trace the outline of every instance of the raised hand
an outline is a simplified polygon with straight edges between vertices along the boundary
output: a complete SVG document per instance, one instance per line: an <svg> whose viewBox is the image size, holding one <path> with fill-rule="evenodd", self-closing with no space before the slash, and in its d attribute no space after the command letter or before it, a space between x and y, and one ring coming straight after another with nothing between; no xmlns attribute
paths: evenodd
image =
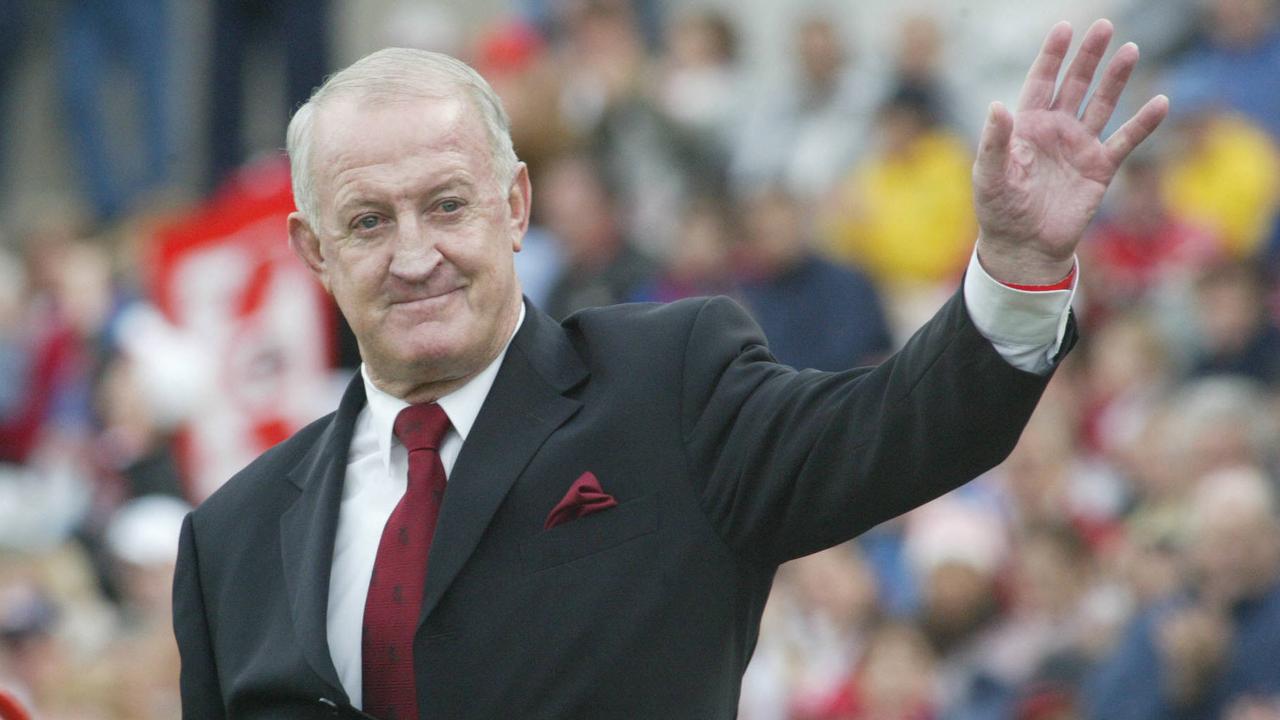
<svg viewBox="0 0 1280 720"><path fill-rule="evenodd" d="M1114 32L1109 20L1097 20L1089 29L1060 86L1056 80L1073 36L1071 26L1064 21L1052 27L1024 83L1016 114L998 102L992 104L983 130L973 174L976 212L980 227L978 255L987 272L1002 281L1024 284L1051 284L1065 277L1071 270L1075 248L1123 160L1151 134L1168 113L1168 100L1163 94L1152 98L1104 142L1098 137L1108 123L1138 59L1138 46L1128 42L1116 51L1083 112L1079 109Z"/></svg>

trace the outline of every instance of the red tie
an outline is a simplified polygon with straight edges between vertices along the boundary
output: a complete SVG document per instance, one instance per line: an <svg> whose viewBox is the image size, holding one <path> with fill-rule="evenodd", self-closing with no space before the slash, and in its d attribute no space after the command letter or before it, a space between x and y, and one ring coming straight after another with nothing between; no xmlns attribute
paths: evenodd
<svg viewBox="0 0 1280 720"><path fill-rule="evenodd" d="M446 477L437 449L450 423L446 414L436 403L409 406L399 413L394 423L394 433L408 450L408 481L405 493L389 517L382 534L375 561L365 606L362 649L363 675L363 710L384 720L418 720L417 695L412 652L413 639L422 602L428 555L446 485Z"/></svg>

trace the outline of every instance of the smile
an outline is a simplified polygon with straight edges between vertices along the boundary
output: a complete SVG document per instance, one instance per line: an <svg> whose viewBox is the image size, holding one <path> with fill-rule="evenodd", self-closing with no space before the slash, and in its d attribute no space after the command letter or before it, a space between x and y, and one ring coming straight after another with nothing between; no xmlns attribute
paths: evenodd
<svg viewBox="0 0 1280 720"><path fill-rule="evenodd" d="M464 288L459 287L436 295L395 301L390 304L391 308L413 311L431 311L446 304Z"/></svg>

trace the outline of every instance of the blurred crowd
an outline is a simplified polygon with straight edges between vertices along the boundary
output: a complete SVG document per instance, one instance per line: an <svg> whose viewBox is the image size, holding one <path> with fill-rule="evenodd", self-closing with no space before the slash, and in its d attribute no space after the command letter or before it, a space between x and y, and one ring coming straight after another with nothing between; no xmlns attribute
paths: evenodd
<svg viewBox="0 0 1280 720"><path fill-rule="evenodd" d="M1096 0L1087 9L1133 28L1145 45L1135 92L1169 94L1172 117L1123 169L1082 245L1075 308L1083 339L1064 362L1011 458L973 483L852 542L782 566L744 682L740 714L745 720L1280 718L1280 170L1280 0ZM629 0L519 0L468 30L449 18L448 3L386 2L385 42L458 53L488 77L509 110L516 149L534 176L534 222L516 264L527 296L557 318L591 305L727 293L754 313L781 363L833 371L874 362L892 352L957 288L977 236L970 189L972 153L987 102L973 88L1015 87L1054 15L1043 7L978 0L880 14L883 52L873 58L858 46L839 4L799 3L767 37L788 65L762 73L743 40L744 14L763 4ZM173 161L183 113L172 112L172 0L0 0L0 38L19 38L53 5L60 126L73 150L74 206L23 226L0 225L0 686L52 720L177 718L177 658L167 598L180 519L200 499L185 442L207 403L213 365L155 299L142 270L160 224L199 205L282 142L287 114L338 64L329 39L338 34L336 0L209 0L207 103L199 178L182 178ZM353 340L339 327L325 362L335 380L317 389L317 416L355 367ZM9 80L22 70L21 42L0 42L0 114L8 122L23 110ZM264 102L244 90L265 63L284 69L283 98ZM248 126L279 126L274 144L253 148ZM984 32L952 31L971 12ZM127 130L118 124L120 95L131 103ZM14 149L0 147L0 174Z"/></svg>

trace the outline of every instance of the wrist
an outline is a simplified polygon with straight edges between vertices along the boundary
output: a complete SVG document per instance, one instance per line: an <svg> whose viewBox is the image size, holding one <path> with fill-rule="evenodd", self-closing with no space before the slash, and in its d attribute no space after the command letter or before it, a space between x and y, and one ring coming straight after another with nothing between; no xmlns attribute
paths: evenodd
<svg viewBox="0 0 1280 720"><path fill-rule="evenodd" d="M1072 290L1077 272L1074 262L1068 274L1055 283L1049 284L1024 284L1000 281L1004 286L1017 290L1032 292L1041 292L1065 290Z"/></svg>
<svg viewBox="0 0 1280 720"><path fill-rule="evenodd" d="M1072 253L1063 258L1049 257L1034 251L1015 253L1002 250L980 235L977 244L977 258L983 269L994 279L1003 284L1017 289L1030 290L1063 289L1063 284L1069 289L1076 267L1075 257Z"/></svg>

